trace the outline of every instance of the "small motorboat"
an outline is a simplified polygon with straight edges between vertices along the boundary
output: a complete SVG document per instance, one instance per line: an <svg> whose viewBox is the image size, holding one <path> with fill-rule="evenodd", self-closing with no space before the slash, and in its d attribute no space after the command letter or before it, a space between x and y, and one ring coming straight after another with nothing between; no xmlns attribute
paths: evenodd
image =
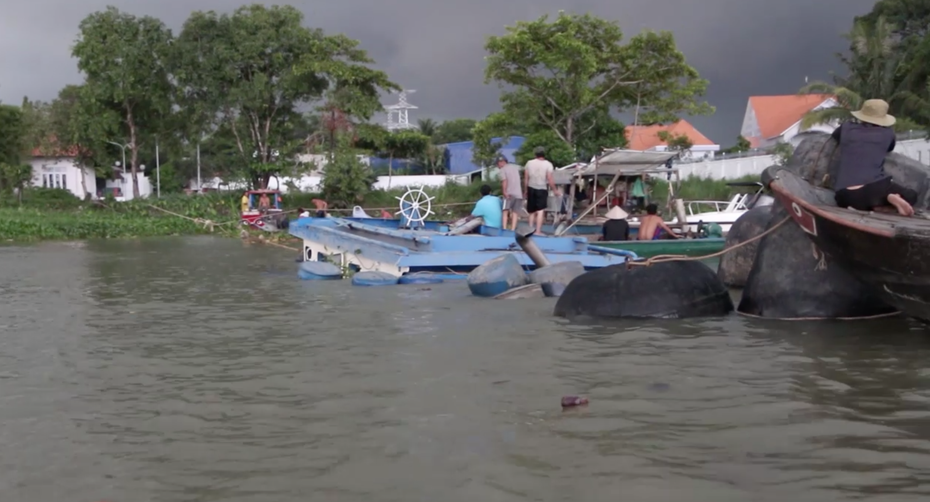
<svg viewBox="0 0 930 502"><path fill-rule="evenodd" d="M699 223L716 223L720 226L724 234L728 233L733 223L741 216L754 207L771 205L774 201L772 197L764 193L765 186L760 182L731 182L726 184L736 191L747 188L754 189L754 193L734 193L729 201L691 200L685 202L685 220L689 225L683 230L697 233ZM671 222L678 225L680 219L676 216ZM709 211L702 211L705 209L712 209Z"/></svg>
<svg viewBox="0 0 930 502"><path fill-rule="evenodd" d="M281 191L264 189L246 191L242 197L247 199L247 206L243 207L240 216L242 224L257 229L271 232L275 232L288 229L289 219L282 207ZM262 207L262 196L268 200L267 207Z"/></svg>
<svg viewBox="0 0 930 502"><path fill-rule="evenodd" d="M930 171L891 173L895 178L911 182L906 184L920 187L922 204L915 205L918 215L911 217L875 212L866 212L837 207L832 190L816 187L789 167L771 166L763 174L763 181L771 190L776 199L817 246L858 279L875 289L887 303L905 314L930 323L930 219L919 214L927 210L927 188Z"/></svg>

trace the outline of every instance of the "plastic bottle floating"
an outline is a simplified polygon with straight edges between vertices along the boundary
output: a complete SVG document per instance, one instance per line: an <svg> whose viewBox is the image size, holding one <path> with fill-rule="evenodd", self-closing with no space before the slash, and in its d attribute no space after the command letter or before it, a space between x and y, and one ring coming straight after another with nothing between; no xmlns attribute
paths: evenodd
<svg viewBox="0 0 930 502"><path fill-rule="evenodd" d="M561 400L562 409L586 405L590 402L587 398L578 396L564 396Z"/></svg>

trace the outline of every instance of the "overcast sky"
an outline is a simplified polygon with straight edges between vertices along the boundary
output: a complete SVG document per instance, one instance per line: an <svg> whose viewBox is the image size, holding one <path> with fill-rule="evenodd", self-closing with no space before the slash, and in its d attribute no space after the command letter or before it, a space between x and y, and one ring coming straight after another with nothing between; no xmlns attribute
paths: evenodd
<svg viewBox="0 0 930 502"><path fill-rule="evenodd" d="M872 0L783 0L777 3L740 0L492 0L319 0L289 2L304 11L307 24L332 33L341 32L358 39L395 82L418 91L409 98L420 109L411 113L411 120L428 117L440 120L458 117L480 118L497 109L497 86L483 84L483 42L487 35L502 34L506 25L562 10L593 14L618 21L629 37L645 28L674 31L677 43L688 59L710 83L707 100L718 108L715 116L694 118L693 122L706 136L727 147L738 135L748 96L795 93L806 78L826 78L830 70L838 70L833 53L846 49L841 34L848 31L853 17L870 11ZM24 95L45 101L54 97L62 86L82 81L70 53L81 18L110 4L134 14L157 16L176 32L192 10L230 11L246 2L231 0L4 0L0 20L0 101L17 105Z"/></svg>

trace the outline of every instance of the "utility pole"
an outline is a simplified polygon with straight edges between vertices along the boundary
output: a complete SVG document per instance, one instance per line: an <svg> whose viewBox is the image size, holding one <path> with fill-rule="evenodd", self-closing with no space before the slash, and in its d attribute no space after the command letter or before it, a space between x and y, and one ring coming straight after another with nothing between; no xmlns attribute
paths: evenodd
<svg viewBox="0 0 930 502"><path fill-rule="evenodd" d="M197 178L198 194L202 194L201 173L201 166L200 145L200 141L198 141L196 151L196 156Z"/></svg>
<svg viewBox="0 0 930 502"><path fill-rule="evenodd" d="M159 145L157 136L156 135L155 142L156 169L156 180L157 198L160 198L160 164L159 149Z"/></svg>

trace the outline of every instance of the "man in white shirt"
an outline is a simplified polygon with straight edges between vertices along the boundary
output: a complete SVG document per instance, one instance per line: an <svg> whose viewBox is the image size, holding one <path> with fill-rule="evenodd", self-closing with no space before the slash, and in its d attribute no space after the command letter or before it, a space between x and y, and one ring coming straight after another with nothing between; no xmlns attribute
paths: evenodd
<svg viewBox="0 0 930 502"><path fill-rule="evenodd" d="M545 150L541 147L537 147L534 152L536 158L527 162L525 168L525 189L524 197L529 215L529 225L535 225L536 234L541 234L542 226L545 220L545 211L548 205L549 189L558 194L554 181L553 174L554 168L551 162L545 159Z"/></svg>

